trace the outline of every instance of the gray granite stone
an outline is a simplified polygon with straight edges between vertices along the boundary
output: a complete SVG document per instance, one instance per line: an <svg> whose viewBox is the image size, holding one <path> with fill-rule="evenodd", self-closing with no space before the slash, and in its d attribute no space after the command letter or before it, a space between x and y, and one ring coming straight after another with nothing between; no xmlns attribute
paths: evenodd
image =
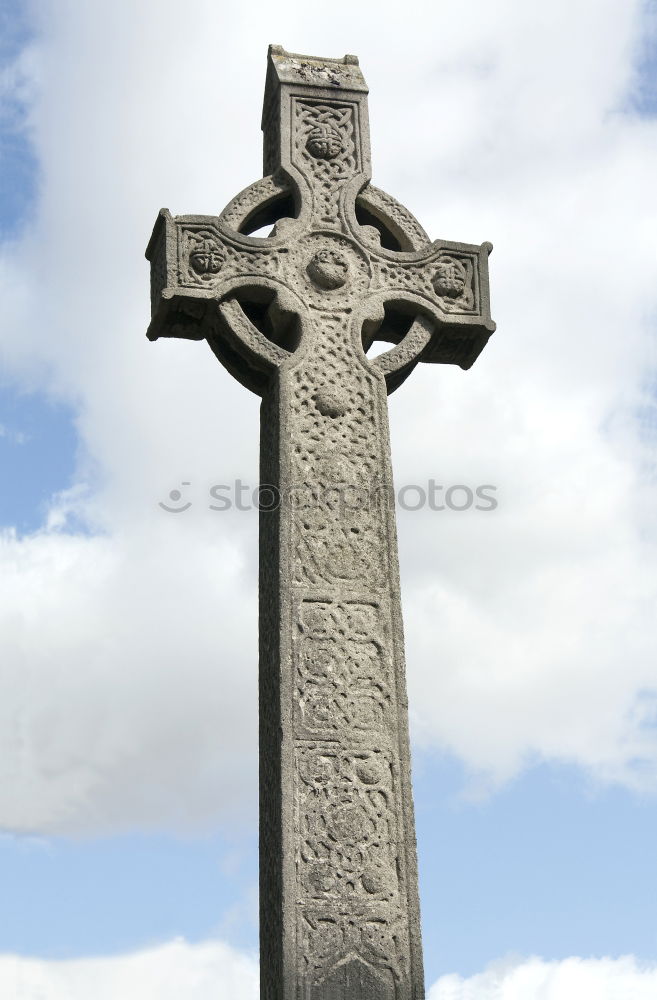
<svg viewBox="0 0 657 1000"><path fill-rule="evenodd" d="M206 339L222 364L248 388L261 395L261 481L281 503L264 504L260 516L260 847L261 993L264 1000L420 1000L424 995L401 612L386 398L421 361L471 367L494 328L489 311L487 261L491 246L430 240L416 219L393 198L371 185L366 85L355 56L329 60L292 54L270 46L263 113L265 175L232 200L219 217L159 215L149 246L153 313L148 335ZM391 348L371 361L364 352L375 338L391 343ZM247 235L267 223L275 226L268 239Z"/></svg>

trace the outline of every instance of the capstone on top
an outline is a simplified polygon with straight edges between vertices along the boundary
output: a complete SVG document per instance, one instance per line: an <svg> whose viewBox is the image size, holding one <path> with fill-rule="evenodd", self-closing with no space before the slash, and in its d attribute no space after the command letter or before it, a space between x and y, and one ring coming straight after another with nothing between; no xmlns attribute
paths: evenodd
<svg viewBox="0 0 657 1000"><path fill-rule="evenodd" d="M287 52L281 45L270 45L268 51L267 69L263 107L262 123L264 128L282 84L312 87L330 90L368 93L368 87L359 66L358 56L348 54L341 58L330 58L311 56Z"/></svg>

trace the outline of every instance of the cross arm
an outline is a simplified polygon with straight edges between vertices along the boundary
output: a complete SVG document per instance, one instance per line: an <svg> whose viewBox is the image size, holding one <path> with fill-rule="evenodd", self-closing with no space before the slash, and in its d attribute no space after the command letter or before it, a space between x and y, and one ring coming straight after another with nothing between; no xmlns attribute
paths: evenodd
<svg viewBox="0 0 657 1000"><path fill-rule="evenodd" d="M396 345L371 361L372 368L385 376L388 392L394 391L420 361L427 363L455 364L464 369L471 368L496 327L490 316L488 258L493 246L488 242L478 245L440 240L431 242L415 217L392 197L368 185L355 197L345 198L345 214L350 231L366 250L370 261L372 278L366 308L371 320L362 328L365 351L375 339ZM363 207L376 226L363 225Z"/></svg>
<svg viewBox="0 0 657 1000"><path fill-rule="evenodd" d="M221 362L248 388L260 392L271 370L279 366L290 354L282 345L294 341L293 329L299 309L282 277L289 247L279 238L262 239L245 236L230 228L218 217L190 215L173 217L167 209L161 209L145 254L151 265L151 320L147 333L148 338L173 337L194 340L206 339ZM238 303L243 297L268 317L271 339L255 325Z"/></svg>
<svg viewBox="0 0 657 1000"><path fill-rule="evenodd" d="M407 314L422 315L433 322L433 330L420 341L415 338L413 348L417 353L416 360L429 363L456 364L465 369L470 368L481 352L496 326L491 318L488 283L488 257L493 245L485 242L480 246L436 240L428 250L420 253L379 252L371 254L374 275L373 296L384 310L400 315ZM399 362L407 362L411 344L400 330L400 324L383 319L378 329L373 328L370 338L386 339L399 345L375 360L375 366L384 371L390 370Z"/></svg>

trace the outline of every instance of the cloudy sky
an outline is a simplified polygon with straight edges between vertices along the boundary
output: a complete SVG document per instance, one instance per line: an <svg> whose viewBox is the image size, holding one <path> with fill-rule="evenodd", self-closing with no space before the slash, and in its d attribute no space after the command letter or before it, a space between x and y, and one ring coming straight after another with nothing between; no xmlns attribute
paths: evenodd
<svg viewBox="0 0 657 1000"><path fill-rule="evenodd" d="M257 483L258 401L230 378L203 343L146 341L149 272L143 254L158 208L212 214L261 174L260 113L268 43L323 56L356 52L369 85L374 182L411 208L433 238L492 243L492 308L499 329L471 372L423 365L389 401L396 485L495 485L495 510L398 511L427 985L432 1000L644 1000L657 992L657 349L657 7L653 0L492 0L309 4L291 0L229 4L214 0L0 0L0 290L0 526L0 995L11 1000L206 1000L257 996L256 619L257 523L255 511L210 510L212 484Z"/></svg>

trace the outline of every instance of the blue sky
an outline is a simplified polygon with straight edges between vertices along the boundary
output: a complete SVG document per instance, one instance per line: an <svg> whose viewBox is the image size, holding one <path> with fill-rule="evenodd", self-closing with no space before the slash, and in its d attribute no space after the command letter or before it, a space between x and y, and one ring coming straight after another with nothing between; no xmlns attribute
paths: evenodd
<svg viewBox="0 0 657 1000"><path fill-rule="evenodd" d="M21 533L38 530L46 519L50 501L53 495L69 486L74 476L78 445L75 427L75 413L71 408L40 393L31 392L12 385L5 385L0 393L0 456L3 472L3 489L0 501L0 515L3 526L11 526Z"/></svg>
<svg viewBox="0 0 657 1000"><path fill-rule="evenodd" d="M7 997L79 1000L106 955L108 982L120 983L131 954L144 956L134 977L135 998L167 997L149 965L156 957L193 1000L214 994L205 947L251 998L257 939L257 847L255 729L256 517L208 510L208 486L217 481L257 482L257 406L197 344L146 344L148 271L141 255L161 203L177 212L216 211L259 173L259 106L268 41L299 51L358 52L369 85L376 183L409 204L433 236L495 243L492 302L499 331L471 374L424 368L390 401L396 483L497 483L499 507L493 514L402 512L399 517L426 973L432 999L515 1000L518 980L527 998L611 997L612 981L641 998L657 986L657 661L654 623L656 547L654 168L657 160L655 6L632 1L556 3L548 13L505 0L492 15L482 0L463 12L418 2L372 29L366 4L349 5L348 31L293 2L259 8L259 23L200 1L194 16L172 3L94 5L45 1L1 8L0 273L5 305L0 345L0 525L3 531L0 746L5 793L0 815L0 983ZM175 517L157 505L186 481L193 508ZM402 151L395 125L403 119L415 139ZM386 71L395 33L398 83ZM227 156L227 135L242 140Z"/></svg>
<svg viewBox="0 0 657 1000"><path fill-rule="evenodd" d="M439 898L423 893L423 915L428 983L448 971L471 975L508 951L558 960L571 954L619 956L631 953L648 962L654 959L656 944L654 859L654 807L617 790L591 794L569 770L538 767L484 803L461 802L462 774L455 763L422 755L415 765L415 786L420 869L423 888L439 887ZM120 952L181 936L195 943L218 933L234 946L256 949L257 836L253 828L232 836L213 834L186 840L168 835L127 835L83 840L4 837L0 842L4 888L13 905L0 915L0 937L5 951L57 959Z"/></svg>

